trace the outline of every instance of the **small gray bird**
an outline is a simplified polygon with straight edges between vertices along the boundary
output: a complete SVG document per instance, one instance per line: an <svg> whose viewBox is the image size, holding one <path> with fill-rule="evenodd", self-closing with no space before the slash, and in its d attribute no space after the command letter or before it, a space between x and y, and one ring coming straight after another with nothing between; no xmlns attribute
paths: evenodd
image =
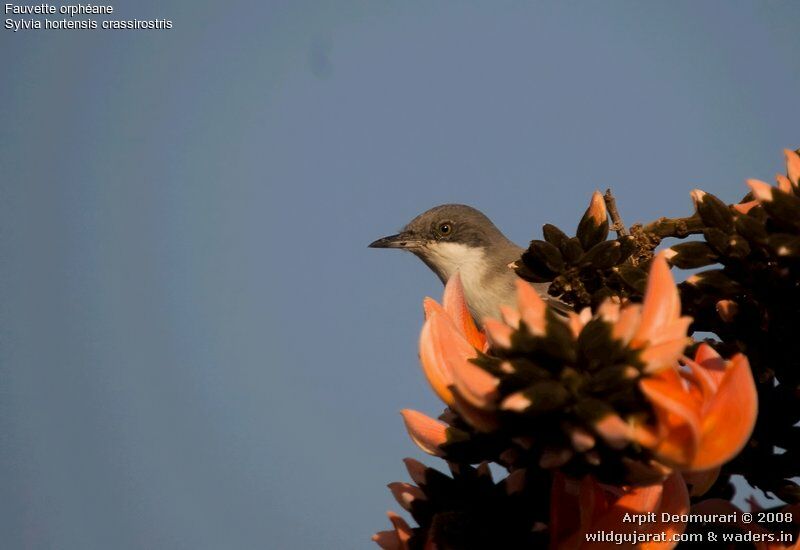
<svg viewBox="0 0 800 550"><path fill-rule="evenodd" d="M519 259L524 250L512 242L481 212L469 206L456 204L445 204L426 211L409 222L400 233L379 239L369 244L370 248L397 248L410 251L418 257L445 283L458 270L469 309L476 320L481 321L487 317L499 318L499 305L505 304L512 305L516 304L515 280L517 276L509 264ZM534 287L543 298L552 303L560 304L562 310L566 305L547 295L548 283L534 283Z"/></svg>

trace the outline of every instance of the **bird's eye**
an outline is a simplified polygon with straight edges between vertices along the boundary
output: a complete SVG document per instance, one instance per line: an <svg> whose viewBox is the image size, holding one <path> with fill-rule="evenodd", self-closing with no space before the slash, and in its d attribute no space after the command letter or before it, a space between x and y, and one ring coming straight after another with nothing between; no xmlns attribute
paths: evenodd
<svg viewBox="0 0 800 550"><path fill-rule="evenodd" d="M441 222L438 226L437 230L438 232L441 236L445 236L449 235L452 231L452 223L450 222Z"/></svg>

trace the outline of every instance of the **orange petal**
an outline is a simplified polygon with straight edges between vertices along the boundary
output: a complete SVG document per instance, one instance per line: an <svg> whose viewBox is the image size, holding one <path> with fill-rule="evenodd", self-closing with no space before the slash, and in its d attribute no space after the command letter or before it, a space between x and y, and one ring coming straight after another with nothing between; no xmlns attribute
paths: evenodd
<svg viewBox="0 0 800 550"><path fill-rule="evenodd" d="M591 308L587 307L576 313L571 311L567 312L568 317L567 322L573 336L577 339L585 326L593 317ZM608 300L603 303L608 303Z"/></svg>
<svg viewBox="0 0 800 550"><path fill-rule="evenodd" d="M685 514L689 511L690 505L689 496L686 485L679 473L675 472L664 481L662 497L657 512L659 518L665 513L671 516ZM648 526L648 532L666 532L666 542L645 542L639 547L643 550L657 550L673 548L675 544L671 540L685 531L686 522L671 522L667 523L655 522Z"/></svg>
<svg viewBox="0 0 800 550"><path fill-rule="evenodd" d="M702 343L696 351L694 361L706 369L724 372L726 365L725 361L716 350L706 343Z"/></svg>
<svg viewBox="0 0 800 550"><path fill-rule="evenodd" d="M628 445L632 437L632 429L619 415L611 413L605 416L593 425L595 430L613 449L621 449Z"/></svg>
<svg viewBox="0 0 800 550"><path fill-rule="evenodd" d="M422 463L412 458L405 458L403 461L412 480L418 485L424 485L426 482L426 475L427 467Z"/></svg>
<svg viewBox="0 0 800 550"><path fill-rule="evenodd" d="M443 307L453 320L455 324L465 336L468 342L478 349L482 349L485 339L478 329L468 308L464 292L459 273L457 271L448 281L445 287L443 298Z"/></svg>
<svg viewBox="0 0 800 550"><path fill-rule="evenodd" d="M659 442L659 433L655 430L648 426L639 424L632 424L632 440L640 445L649 449L656 447Z"/></svg>
<svg viewBox="0 0 800 550"><path fill-rule="evenodd" d="M607 221L608 217L605 201L602 194L599 191L595 191L592 196L588 212L591 218L592 218L596 225L600 225Z"/></svg>
<svg viewBox="0 0 800 550"><path fill-rule="evenodd" d="M441 457L444 454L440 446L462 432L449 427L445 424L437 420L431 418L417 411L404 409L401 413L409 435L416 445L425 452L432 455Z"/></svg>
<svg viewBox="0 0 800 550"><path fill-rule="evenodd" d="M717 302L715 308L719 316L724 322L729 323L733 321L738 312L739 306L734 300L725 299Z"/></svg>
<svg viewBox="0 0 800 550"><path fill-rule="evenodd" d="M600 521L595 524L608 524L609 526L622 523L613 520L621 516L621 512L625 511L633 513L646 513L656 511L662 499L666 483L664 485L656 484L640 487L633 487L629 489L617 500L613 504L609 510L609 513Z"/></svg>
<svg viewBox="0 0 800 550"><path fill-rule="evenodd" d="M581 452L587 451L595 446L595 437L584 429L578 428L573 428L569 430L570 441L573 447L576 451Z"/></svg>
<svg viewBox="0 0 800 550"><path fill-rule="evenodd" d="M455 329L450 321L442 311L434 311L424 324L421 332L419 346L420 360L423 372L426 378L439 398L449 406L455 402L450 387L453 383L452 376L445 358L445 347L451 345L451 341L455 339Z"/></svg>
<svg viewBox="0 0 800 550"><path fill-rule="evenodd" d="M772 186L762 181L753 179L749 179L746 183L750 188L755 198L761 202L770 202L772 199Z"/></svg>
<svg viewBox="0 0 800 550"><path fill-rule="evenodd" d="M621 307L620 303L607 298L600 305L597 310L597 314L605 321L614 324L618 322L620 317Z"/></svg>
<svg viewBox="0 0 800 550"><path fill-rule="evenodd" d="M690 465L691 470L705 470L721 465L735 456L747 442L753 430L757 415L757 392L748 361L744 355L739 354L733 357L713 400L708 406L702 421L702 441L697 453Z"/></svg>
<svg viewBox="0 0 800 550"><path fill-rule="evenodd" d="M483 322L484 328L489 341L493 346L507 348L511 347L511 337L513 333L513 329L500 321L490 318L486 318Z"/></svg>
<svg viewBox="0 0 800 550"><path fill-rule="evenodd" d="M657 374L639 381L641 390L654 406L658 419L660 440L653 450L660 459L685 466L694 457L700 441L701 433L701 426L699 406L684 387L682 379L675 369L664 369Z"/></svg>
<svg viewBox="0 0 800 550"><path fill-rule="evenodd" d="M641 305L637 304L628 304L621 309L618 321L614 325L612 331L612 336L626 345L631 340L638 326L641 316Z"/></svg>
<svg viewBox="0 0 800 550"><path fill-rule="evenodd" d="M451 367L456 387L460 396L476 407L483 408L491 407L496 395L499 380L485 370L469 361L464 360L457 363L452 363Z"/></svg>
<svg viewBox="0 0 800 550"><path fill-rule="evenodd" d="M522 392L517 392L508 396L501 404L501 408L505 410L509 410L517 412L522 412L528 408L533 402Z"/></svg>
<svg viewBox="0 0 800 550"><path fill-rule="evenodd" d="M599 484L589 476L582 479L577 489L575 480L565 479L562 474L555 474L551 496L551 547L559 550L590 549L611 549L620 547L612 542L600 543L588 543L585 539L586 533L601 531L610 532L624 530L631 524L624 522L625 515L655 513L659 519L662 513L675 514L685 514L689 508L689 499L685 484L679 474L672 473L663 483L623 490ZM658 521L634 526L638 532L666 532L668 541L673 535L682 533L685 527L684 523L665 524ZM637 548L660 549L671 548L675 543L650 543L639 543Z"/></svg>
<svg viewBox="0 0 800 550"><path fill-rule="evenodd" d="M580 482L564 477L561 473L556 473L552 484L550 522L551 535L550 548L557 550L574 550L585 546L585 534L593 529L594 518L601 515L607 507L604 493L598 483L589 476L585 476Z"/></svg>
<svg viewBox="0 0 800 550"><path fill-rule="evenodd" d="M688 368L688 373L683 370L682 374L684 377L693 381L700 389L706 403L710 403L711 398L717 393L718 387L726 372L726 361L712 348L708 344L704 343L698 347L694 361L686 358L685 362Z"/></svg>
<svg viewBox="0 0 800 550"><path fill-rule="evenodd" d="M433 298L425 297L423 301L423 305L424 315L426 320L435 312L445 313L444 308L437 302Z"/></svg>
<svg viewBox="0 0 800 550"><path fill-rule="evenodd" d="M691 344L691 338L687 337L647 346L641 353L640 358L645 364L645 373L652 373L665 368L670 368L675 366L678 359L682 356L687 345Z"/></svg>
<svg viewBox="0 0 800 550"><path fill-rule="evenodd" d="M795 186L800 185L800 155L794 151L785 148L784 153L786 157L787 169L787 173L788 177Z"/></svg>
<svg viewBox="0 0 800 550"><path fill-rule="evenodd" d="M479 431L488 432L492 431L498 428L498 421L494 413L473 405L463 397L458 391L454 393L455 400L454 409L471 425Z"/></svg>
<svg viewBox="0 0 800 550"><path fill-rule="evenodd" d="M689 382L689 387L687 390L697 401L700 408L701 416L707 405L713 400L717 391L718 383L708 372L695 362L685 358L684 360L689 370L688 371L681 371L681 376Z"/></svg>
<svg viewBox="0 0 800 550"><path fill-rule="evenodd" d="M555 470L551 487L550 528L550 548L558 549L574 548L578 546L570 544L572 540L582 542L580 539L591 522L591 510L586 510L591 504L590 499L594 494L589 487L585 493L581 491L582 483L567 477L559 471ZM582 522L581 510L585 510L584 518L589 517ZM591 479L588 475L585 479L591 483Z"/></svg>
<svg viewBox="0 0 800 550"><path fill-rule="evenodd" d="M641 346L653 339L664 326L676 320L680 313L680 301L677 289L663 252L653 258L651 266L641 313L641 322L632 341L632 346Z"/></svg>
<svg viewBox="0 0 800 550"><path fill-rule="evenodd" d="M460 395L471 404L477 407L487 407L491 402L496 392L499 380L482 368L469 361L477 356L476 350L459 335L454 333L446 333L446 327L442 327L441 332L446 336L447 340L441 339L442 345L442 357L446 369L450 374ZM431 322L437 321L434 317Z"/></svg>
<svg viewBox="0 0 800 550"><path fill-rule="evenodd" d="M568 314L568 323L574 338L578 338L583 328L584 324L579 315L575 313L570 311Z"/></svg>
<svg viewBox="0 0 800 550"><path fill-rule="evenodd" d="M733 207L736 211L742 214L746 214L754 207L759 205L759 201L755 200L744 202L742 203L734 204Z"/></svg>
<svg viewBox="0 0 800 550"><path fill-rule="evenodd" d="M690 195L692 199L696 206L704 200L702 199L706 196L706 192L703 191L699 189L692 189L694 190L690 191Z"/></svg>
<svg viewBox="0 0 800 550"><path fill-rule="evenodd" d="M522 319L526 324L529 330L536 335L543 335L545 332L545 317L546 305L532 285L520 279L516 279L518 307Z"/></svg>
<svg viewBox="0 0 800 550"><path fill-rule="evenodd" d="M399 540L403 549L408 548L408 543L412 535L412 530L403 518L393 512L389 511L387 514L396 531Z"/></svg>
<svg viewBox="0 0 800 550"><path fill-rule="evenodd" d="M689 509L689 498L685 484L679 473L673 473L661 484L630 488L625 494L615 501L605 513L592 524L591 531L608 531L624 529L627 524L623 520L626 514L643 514L655 512L660 521L661 513L678 514L685 514ZM671 523L667 524L657 521L636 526L636 530L640 532L667 532L667 541L674 535L684 532L685 523ZM675 542L644 542L639 544L638 548L654 550L673 547ZM596 548L600 546L594 545L589 548Z"/></svg>
<svg viewBox="0 0 800 550"><path fill-rule="evenodd" d="M519 323L521 318L518 310L510 306L504 305L500 305L499 308L502 319L506 324L515 329L519 329Z"/></svg>
<svg viewBox="0 0 800 550"><path fill-rule="evenodd" d="M496 384L496 380L484 370L468 361L477 356L477 352L458 330L450 318L438 313L433 313L425 323L420 340L420 357L425 375L436 393L446 404L452 405L454 401L450 387L456 376L456 368L460 374L457 384L461 385L464 396L478 406L484 405L491 390L487 385L492 381Z"/></svg>
<svg viewBox="0 0 800 550"><path fill-rule="evenodd" d="M425 495L420 488L405 482L394 482L387 485L396 501L406 510L410 510L414 500L424 500L426 499Z"/></svg>
<svg viewBox="0 0 800 550"><path fill-rule="evenodd" d="M681 317L677 317L673 320L663 325L657 334L656 333L650 341L650 345L656 345L665 342L676 340L686 339L687 337L688 329L692 321L692 318L687 316Z"/></svg>
<svg viewBox="0 0 800 550"><path fill-rule="evenodd" d="M384 550L402 550L403 546L397 533L395 530L388 530L384 531L381 531L373 535L372 539L378 546Z"/></svg>
<svg viewBox="0 0 800 550"><path fill-rule="evenodd" d="M776 175L777 186L780 190L786 193L792 192L793 186L789 178L781 174Z"/></svg>

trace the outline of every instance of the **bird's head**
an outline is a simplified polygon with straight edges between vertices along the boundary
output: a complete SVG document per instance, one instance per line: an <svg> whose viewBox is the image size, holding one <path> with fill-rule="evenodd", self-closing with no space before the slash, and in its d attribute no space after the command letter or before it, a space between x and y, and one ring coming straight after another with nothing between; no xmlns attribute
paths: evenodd
<svg viewBox="0 0 800 550"><path fill-rule="evenodd" d="M518 250L483 213L469 206L456 204L447 204L435 207L422 213L409 222L400 233L379 239L370 244L370 248L394 248L408 250L422 259L445 282L456 269L485 269L487 260L510 249Z"/></svg>

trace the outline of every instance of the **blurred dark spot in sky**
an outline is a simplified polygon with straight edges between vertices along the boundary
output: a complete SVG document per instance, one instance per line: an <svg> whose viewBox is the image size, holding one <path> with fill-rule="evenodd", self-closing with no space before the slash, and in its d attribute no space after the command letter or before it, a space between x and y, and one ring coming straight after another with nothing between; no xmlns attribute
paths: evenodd
<svg viewBox="0 0 800 550"><path fill-rule="evenodd" d="M327 79L333 74L333 68L331 60L332 48L332 43L329 37L315 37L310 46L308 56L308 65L311 72L317 79Z"/></svg>

